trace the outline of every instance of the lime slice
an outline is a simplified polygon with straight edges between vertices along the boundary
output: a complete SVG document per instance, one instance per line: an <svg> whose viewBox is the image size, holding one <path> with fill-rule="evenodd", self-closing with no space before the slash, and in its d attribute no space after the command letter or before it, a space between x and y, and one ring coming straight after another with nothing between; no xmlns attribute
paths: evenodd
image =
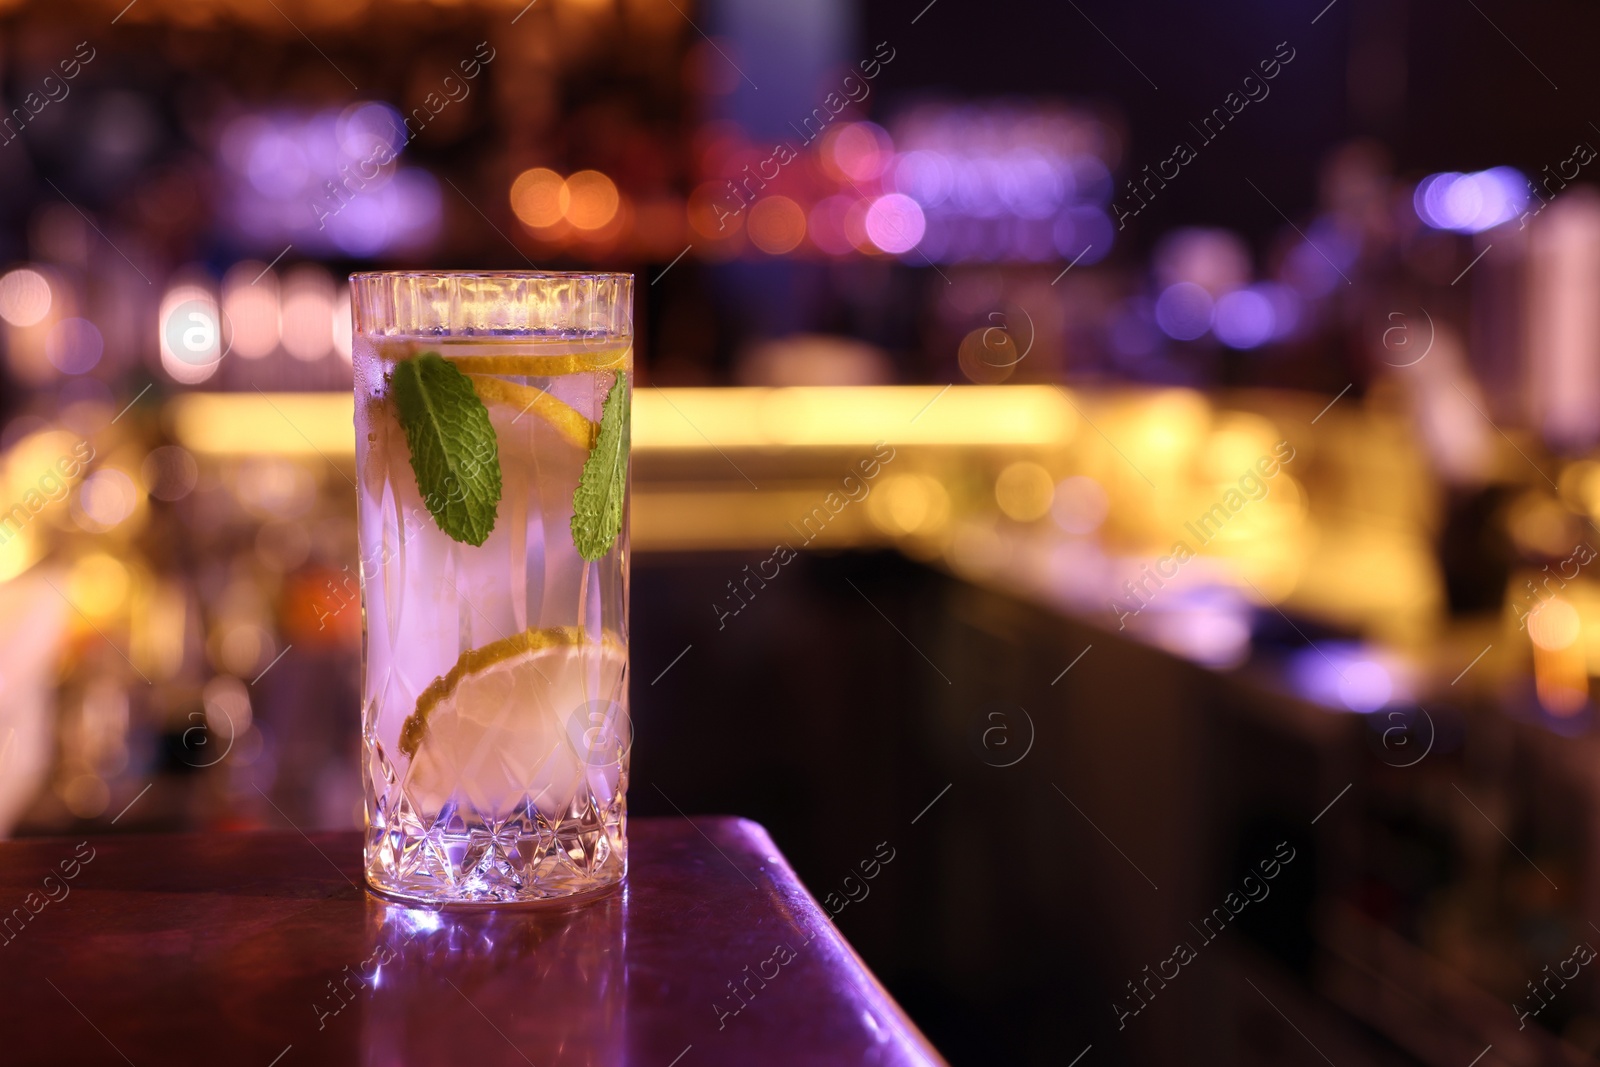
<svg viewBox="0 0 1600 1067"><path fill-rule="evenodd" d="M586 641L575 627L527 631L463 654L453 668L427 687L401 731L400 749L411 757L405 787L414 804L437 811L454 798L485 814L507 815L528 800L549 816L564 812L586 780L601 799L615 792L620 765L605 764L586 748L585 733L594 731L600 717L602 732L625 733L628 727L620 705L627 654L611 634L601 644Z"/></svg>
<svg viewBox="0 0 1600 1067"><path fill-rule="evenodd" d="M531 414L551 424L565 440L586 451L591 448L597 429L594 422L548 392L535 386L520 385L495 377L472 373L467 375L480 399L491 408L498 406L515 408L519 414Z"/></svg>

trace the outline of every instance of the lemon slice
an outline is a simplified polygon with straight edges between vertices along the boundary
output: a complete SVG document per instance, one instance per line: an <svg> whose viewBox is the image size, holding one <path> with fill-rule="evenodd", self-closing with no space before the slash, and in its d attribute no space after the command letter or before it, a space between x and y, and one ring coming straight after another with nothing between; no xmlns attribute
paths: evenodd
<svg viewBox="0 0 1600 1067"><path fill-rule="evenodd" d="M400 749L411 757L405 787L414 804L435 812L454 799L486 815L507 815L529 800L552 818L565 812L586 782L601 800L616 794L629 727L620 703L627 655L613 635L597 645L573 627L527 631L463 654L451 670L428 686L401 730Z"/></svg>
<svg viewBox="0 0 1600 1067"><path fill-rule="evenodd" d="M490 408L497 405L515 407L520 414L532 414L552 425L564 439L584 450L591 448L597 429L594 422L548 392L535 386L520 385L499 378L473 373L467 375L480 399Z"/></svg>
<svg viewBox="0 0 1600 1067"><path fill-rule="evenodd" d="M556 377L571 374L625 368L631 345L622 345L586 350L580 353L557 356L499 355L451 355L448 351L441 353L464 373L471 375L481 374Z"/></svg>

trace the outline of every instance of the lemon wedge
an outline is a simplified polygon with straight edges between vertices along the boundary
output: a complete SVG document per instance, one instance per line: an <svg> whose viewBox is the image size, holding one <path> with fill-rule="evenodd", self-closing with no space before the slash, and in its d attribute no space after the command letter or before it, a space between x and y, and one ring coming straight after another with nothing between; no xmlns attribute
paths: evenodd
<svg viewBox="0 0 1600 1067"><path fill-rule="evenodd" d="M480 399L489 407L506 406L514 407L520 414L531 414L546 421L556 429L564 439L584 450L591 448L597 429L594 422L548 392L536 386L527 386L476 373L466 375Z"/></svg>
<svg viewBox="0 0 1600 1067"><path fill-rule="evenodd" d="M499 375L556 377L573 374L626 368L631 345L600 347L574 354L543 356L517 355L452 355L448 350L441 353L464 373L471 375Z"/></svg>

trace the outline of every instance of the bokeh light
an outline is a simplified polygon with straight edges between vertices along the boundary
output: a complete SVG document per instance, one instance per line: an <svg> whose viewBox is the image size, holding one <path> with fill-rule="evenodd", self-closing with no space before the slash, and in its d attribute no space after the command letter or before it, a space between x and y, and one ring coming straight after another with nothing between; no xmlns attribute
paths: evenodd
<svg viewBox="0 0 1600 1067"><path fill-rule="evenodd" d="M878 249L891 254L903 254L912 250L922 239L926 226L922 208L911 197L898 193L891 193L875 199L866 213L865 226L867 236Z"/></svg>
<svg viewBox="0 0 1600 1067"><path fill-rule="evenodd" d="M944 263L979 262L1045 262L1057 254L1081 263L1096 263L1111 252L1115 232L1105 208L1113 189L1109 169L1098 154L1113 152L1114 137L1099 119L1082 112L1002 103L991 107L924 105L905 112L895 126L892 143L903 149L877 178L886 190L909 196L925 213L925 243L916 246L929 260Z"/></svg>
<svg viewBox="0 0 1600 1067"><path fill-rule="evenodd" d="M248 690L243 681L230 675L218 675L207 682L201 691L205 722L210 735L207 739L208 744L215 744L217 751L205 753L205 760L220 759L233 739L246 732L252 724L253 715Z"/></svg>
<svg viewBox="0 0 1600 1067"><path fill-rule="evenodd" d="M958 366L968 379L978 384L997 384L1011 378L1021 357L1016 344L1009 332L997 326L977 327L964 336L958 348Z"/></svg>
<svg viewBox="0 0 1600 1067"><path fill-rule="evenodd" d="M406 148L405 126L396 110L385 102L363 101L344 108L307 112L279 107L240 114L222 128L217 146L225 182L220 203L237 238L270 256L291 242L301 255L335 253L363 257L393 250L417 250L436 238L443 213L438 182L425 169L400 167L394 160Z"/></svg>
<svg viewBox="0 0 1600 1067"><path fill-rule="evenodd" d="M1213 308L1212 296L1200 285L1190 282L1179 282L1167 287L1157 299L1155 309L1156 323L1166 335L1177 340L1193 340L1204 336L1211 327Z"/></svg>
<svg viewBox="0 0 1600 1067"><path fill-rule="evenodd" d="M1273 324L1272 340L1280 340L1294 335L1302 320L1303 304L1301 297L1292 287L1275 282L1259 282L1249 288L1266 299L1272 310Z"/></svg>
<svg viewBox="0 0 1600 1067"><path fill-rule="evenodd" d="M563 216L562 194L564 183L561 175L553 170L541 167L525 170L514 180L510 193L510 203L515 216L528 227L548 228L560 222Z"/></svg>
<svg viewBox="0 0 1600 1067"><path fill-rule="evenodd" d="M794 200L784 196L768 196L756 202L750 209L748 232L751 242L762 251L774 255L790 252L800 244L806 233L806 213Z"/></svg>
<svg viewBox="0 0 1600 1067"><path fill-rule="evenodd" d="M743 230L746 213L743 203L733 198L726 182L705 182L698 186L690 196L687 205L687 217L691 229L702 237L715 241L733 237Z"/></svg>
<svg viewBox="0 0 1600 1067"><path fill-rule="evenodd" d="M617 215L620 199L616 186L610 178L598 171L584 170L572 174L563 184L560 196L564 216L575 227L581 230L597 230L606 226Z"/></svg>
<svg viewBox="0 0 1600 1067"><path fill-rule="evenodd" d="M1393 696L1394 685L1389 671L1379 663L1369 660L1359 660L1344 666L1338 684L1339 695L1345 706L1355 712L1366 714L1379 710L1388 704Z"/></svg>
<svg viewBox="0 0 1600 1067"><path fill-rule="evenodd" d="M353 360L353 317L350 293L347 286L339 286L332 314L332 339L335 350L347 364Z"/></svg>
<svg viewBox="0 0 1600 1067"><path fill-rule="evenodd" d="M894 168L894 185L897 190L913 197L925 208L931 209L939 206L949 197L953 182L953 173L950 162L940 153L924 150L916 150L899 157Z"/></svg>
<svg viewBox="0 0 1600 1067"><path fill-rule="evenodd" d="M890 474L867 499L869 517L878 528L891 535L932 535L943 528L949 516L951 502L947 491L938 479L927 474Z"/></svg>
<svg viewBox="0 0 1600 1067"><path fill-rule="evenodd" d="M242 359L253 360L267 356L277 348L281 333L278 282L276 275L264 264L253 261L244 261L231 268L223 280L223 310L233 328L233 343L231 351Z"/></svg>
<svg viewBox="0 0 1600 1067"><path fill-rule="evenodd" d="M192 454L179 445L168 445L153 449L141 464L141 479L147 492L156 499L169 502L181 499L193 490L198 478L198 466Z"/></svg>
<svg viewBox="0 0 1600 1067"><path fill-rule="evenodd" d="M326 270L317 265L307 264L293 269L285 279L282 304L282 345L296 360L311 361L325 357L333 349L334 283Z"/></svg>
<svg viewBox="0 0 1600 1067"><path fill-rule="evenodd" d="M1420 220L1432 228L1467 233L1479 233L1516 218L1523 212L1529 202L1527 179L1512 167L1498 167L1474 173L1447 172L1430 175L1417 185L1412 202Z"/></svg>
<svg viewBox="0 0 1600 1067"><path fill-rule="evenodd" d="M1573 604L1560 597L1552 597L1539 604L1527 615L1527 627L1530 638L1535 645L1547 651L1559 651L1572 645L1578 638L1580 631L1580 616Z"/></svg>
<svg viewBox="0 0 1600 1067"><path fill-rule="evenodd" d="M1053 225L1052 237L1057 252L1071 262L1082 265L1091 265L1105 258L1112 249L1115 231L1109 216L1098 207L1075 207L1061 214Z"/></svg>
<svg viewBox="0 0 1600 1067"><path fill-rule="evenodd" d="M846 230L846 219L853 202L851 198L841 195L825 197L813 206L808 216L808 234L813 244L827 254L837 256L848 254L855 248Z"/></svg>
<svg viewBox="0 0 1600 1067"><path fill-rule="evenodd" d="M1002 167L998 174L997 191L1001 202L1016 216L1027 219L1045 219L1054 215L1070 191L1071 171L1053 166L1040 151L1030 147L1018 147L1002 157Z"/></svg>
<svg viewBox="0 0 1600 1067"><path fill-rule="evenodd" d="M1271 338L1275 332L1275 319L1273 306L1267 297L1252 289L1238 289L1223 295L1215 305L1213 327L1217 337L1224 344L1235 349L1249 349L1257 347Z"/></svg>
<svg viewBox="0 0 1600 1067"><path fill-rule="evenodd" d="M242 621L222 625L215 649L215 662L223 670L238 674L250 674L275 654L273 639L265 629L254 622Z"/></svg>
<svg viewBox="0 0 1600 1067"><path fill-rule="evenodd" d="M68 595L76 608L92 619L103 619L120 609L128 598L132 580L126 565L106 553L97 552L83 556L73 564L68 574Z"/></svg>
<svg viewBox="0 0 1600 1067"><path fill-rule="evenodd" d="M124 522L133 513L141 494L128 474L114 468L104 468L89 475L78 488L76 518L79 526L92 533L106 532Z"/></svg>
<svg viewBox="0 0 1600 1067"><path fill-rule="evenodd" d="M403 121L398 111L387 103L368 101L349 105L334 124L339 145L346 157L361 160L381 158L384 149L394 149L400 146L398 132L403 129Z"/></svg>
<svg viewBox="0 0 1600 1067"><path fill-rule="evenodd" d="M1063 480L1056 486L1051 511L1055 522L1066 532L1079 535L1091 534L1102 525L1109 511L1109 498L1101 484L1090 476L1077 475Z"/></svg>
<svg viewBox="0 0 1600 1067"><path fill-rule="evenodd" d="M104 813L109 806L110 790L106 782L96 774L85 772L73 776L64 783L60 790L61 799L68 811L78 818L91 819Z"/></svg>
<svg viewBox="0 0 1600 1067"><path fill-rule="evenodd" d="M161 327L158 332L160 360L164 371L177 383L192 385L205 381L216 373L222 353L220 331L213 331L209 346L201 352L186 351L181 354L172 348L172 337L183 332L183 323L174 323L174 316L185 306L199 305L212 310L213 322L219 321L221 312L211 292L202 286L191 284L179 284L169 289L163 297L158 317Z"/></svg>
<svg viewBox="0 0 1600 1067"><path fill-rule="evenodd" d="M97 365L103 352L104 344L100 331L94 324L86 319L73 317L60 320L51 327L45 341L45 352L51 364L64 373L75 375L85 373Z"/></svg>
<svg viewBox="0 0 1600 1067"><path fill-rule="evenodd" d="M52 305L52 292L48 281L40 272L26 268L19 268L0 276L0 317L13 326L24 327L35 325L44 319Z"/></svg>
<svg viewBox="0 0 1600 1067"><path fill-rule="evenodd" d="M1367 715L1412 699L1413 682L1405 665L1381 647L1354 641L1323 641L1318 647L1301 649L1292 655L1288 673L1294 688L1306 697L1327 708Z"/></svg>
<svg viewBox="0 0 1600 1067"><path fill-rule="evenodd" d="M857 122L841 126L825 142L825 157L846 178L860 182L877 178L893 160L892 142L887 132L872 122Z"/></svg>
<svg viewBox="0 0 1600 1067"><path fill-rule="evenodd" d="M1050 512L1055 488L1054 480L1046 468L1032 461L1018 461L1005 467L997 478L994 491L997 504L1007 517L1020 522L1032 522Z"/></svg>

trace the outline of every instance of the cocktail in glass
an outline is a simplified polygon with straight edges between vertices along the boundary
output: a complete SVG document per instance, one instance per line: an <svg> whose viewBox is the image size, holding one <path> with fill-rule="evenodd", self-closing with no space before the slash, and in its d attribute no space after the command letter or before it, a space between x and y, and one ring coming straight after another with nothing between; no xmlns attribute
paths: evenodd
<svg viewBox="0 0 1600 1067"><path fill-rule="evenodd" d="M626 869L625 797L631 729L628 717L628 492L632 358L632 277L618 274L385 272L352 275L358 504L364 618L362 699L366 816L365 869L370 887L390 897L435 904L533 901L597 893L621 881Z"/></svg>

